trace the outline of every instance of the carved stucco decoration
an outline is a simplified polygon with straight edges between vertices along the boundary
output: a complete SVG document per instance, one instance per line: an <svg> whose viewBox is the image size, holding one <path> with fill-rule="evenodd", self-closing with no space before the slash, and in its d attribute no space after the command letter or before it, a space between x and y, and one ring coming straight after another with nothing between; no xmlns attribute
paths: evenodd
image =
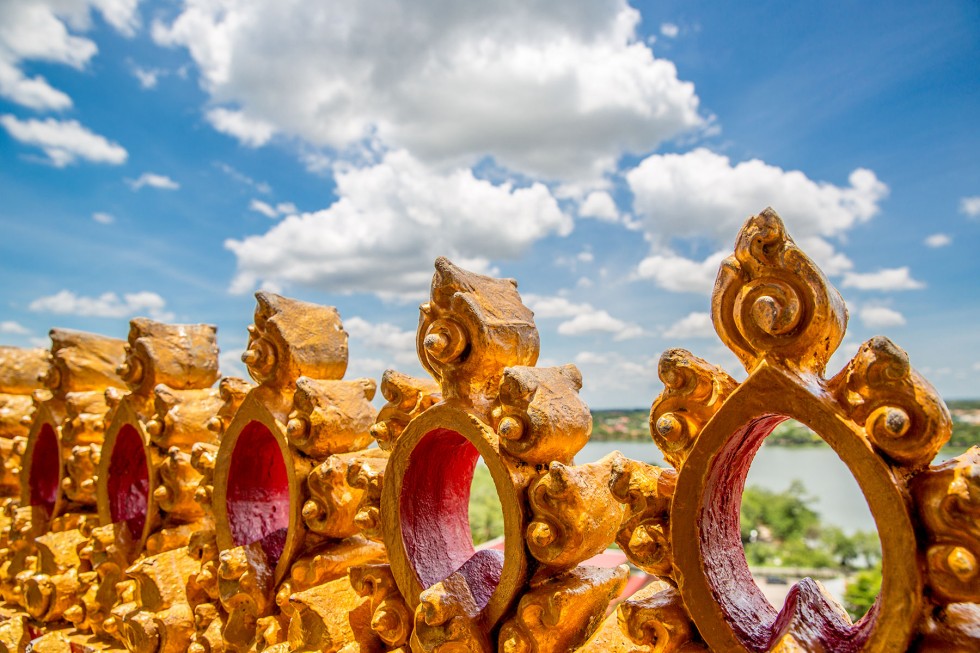
<svg viewBox="0 0 980 653"><path fill-rule="evenodd" d="M836 376L827 379L824 368L844 336L848 314L839 295L809 258L796 247L775 211L769 209L747 221L737 239L734 255L722 262L712 299L712 320L721 338L743 362L749 376L740 384L720 369L682 350L669 350L661 357L660 374L666 388L653 404L650 421L653 438L675 470L663 469L630 461L615 468L609 486L630 512L617 539L634 564L663 578L672 587L646 610L635 597L619 609L620 629L636 644L644 629L657 631L657 650L682 650L703 640L712 651L836 651L975 650L980 644L976 624L978 531L977 449L934 468L928 466L951 432L949 413L933 388L909 366L908 355L884 337L871 338ZM741 545L738 517L745 477L756 451L777 424L791 417L817 432L847 464L867 499L882 542L884 579L877 603L866 616L854 624L818 583L807 579L793 588L782 611L769 604L751 578Z"/></svg>
<svg viewBox="0 0 980 653"><path fill-rule="evenodd" d="M93 483L98 454L89 445L101 446L104 434L104 418L108 408L105 398L106 389L123 387L123 381L115 372L125 357L125 345L123 341L94 334L62 329L51 329L50 363L45 369L42 380L47 389L38 405L24 449L20 479L20 498L22 505L40 505L53 517L66 510L91 510L95 502ZM79 447L79 461L67 466L75 447Z"/></svg>
<svg viewBox="0 0 980 653"><path fill-rule="evenodd" d="M84 590L75 544L85 540L84 531L94 523L93 475L104 430L104 414L107 408L103 395L107 388L122 387L122 381L115 373L115 367L123 360L124 342L112 338L64 329L53 329L50 333L52 344L47 364L38 378L47 388L33 392L36 407L23 450L19 474L21 507L11 511L6 546L0 554L0 583L5 599L24 608L36 619L43 621L58 620Z"/></svg>
<svg viewBox="0 0 980 653"><path fill-rule="evenodd" d="M373 432L383 447L392 449L382 483L380 520L391 567L372 569L373 629L391 650L401 646L416 651L558 651L584 643L599 626L611 599L619 593L628 575L627 569L599 570L578 564L609 545L626 511L613 497L605 481L613 458L592 465L574 466L573 455L588 441L592 416L578 396L582 378L574 366L537 369L538 337L532 314L522 303L513 280L494 279L462 270L445 259L437 259L430 301L421 307L417 344L420 360L439 385L440 394L426 384L388 371L382 388L388 401ZM504 550L474 549L469 530L467 503L475 464L480 457L487 465L499 496L504 518ZM393 595L388 572L398 588L398 596ZM351 576L363 584L365 571Z"/></svg>
<svg viewBox="0 0 980 653"><path fill-rule="evenodd" d="M216 443L216 434L207 427L223 404L219 390L209 387L218 379L216 329L209 325L172 325L139 318L131 320L125 358L118 371L129 387L130 393L106 393L113 409L98 462L95 490L101 528L94 531L83 554L92 562L92 583L70 615L78 628L114 638L131 651L186 650L194 627L194 617L186 587L202 563L186 549L192 534L210 528L206 513L194 499L200 476L190 462L195 443Z"/></svg>
<svg viewBox="0 0 980 653"><path fill-rule="evenodd" d="M383 468L388 452L367 449L377 414L370 402L377 388L370 379L342 380L347 367L347 336L336 309L259 291L254 323L249 328L249 345L242 358L258 385L247 393L233 417L220 413L213 426L226 425L217 452L196 451L199 464L213 460L213 483L199 487L197 495L212 494L216 530L218 603L215 616L203 619L193 642L202 647L217 627L230 650L281 648L299 637L292 621L324 624L310 598L340 579L348 588L335 595L349 602L357 597L345 576L349 566L384 561L384 547L360 535L354 520L368 487L355 488L347 481L351 465ZM311 631L306 647L320 646Z"/></svg>
<svg viewBox="0 0 980 653"><path fill-rule="evenodd" d="M464 651L621 653L937 651L980 651L980 447L939 465L929 465L951 431L949 413L931 386L912 368L906 354L886 338L871 338L839 373L828 379L824 369L847 328L843 302L815 265L794 245L774 211L749 219L718 276L711 310L716 329L749 372L745 382L681 349L664 352L658 370L665 389L650 409L651 435L671 467L661 468L612 454L595 463L575 465L574 455L588 439L592 419L577 394L583 380L573 366L537 368L538 333L512 282L467 273L441 258L419 324L418 354L437 384L388 371L380 386L387 403L375 420L371 380L343 381L347 340L336 311L261 292L245 360L258 387L230 378L212 390L217 368L210 327L182 332L183 344L155 343L176 327L135 320L122 373L131 391L123 393L110 365L120 343L76 332L55 332L45 391L36 391L20 499L0 504L0 594L29 613L0 622L0 645L19 650L39 634L35 624L67 622L137 652L330 651L349 653ZM815 580L798 583L779 612L765 601L749 575L737 528L744 475L764 438L786 417L811 426L840 456L863 489L882 539L885 578L877 605L854 625ZM483 456L501 499L507 536L503 552L473 548L465 513L473 465ZM122 460L146 460L141 514L92 512L93 470L106 469L95 486L100 512L122 488L100 490L120 440L132 446ZM628 568L592 568L587 561L615 538L633 564L660 578L608 612L629 576ZM78 634L54 628L33 642L34 650L74 650ZM273 466L254 468L235 458L238 447ZM260 483L234 490L234 475Z"/></svg>
<svg viewBox="0 0 980 653"><path fill-rule="evenodd" d="M20 494L21 459L36 408L35 393L43 388L42 381L50 364L50 353L43 349L24 349L13 347L0 346L0 499L16 499Z"/></svg>

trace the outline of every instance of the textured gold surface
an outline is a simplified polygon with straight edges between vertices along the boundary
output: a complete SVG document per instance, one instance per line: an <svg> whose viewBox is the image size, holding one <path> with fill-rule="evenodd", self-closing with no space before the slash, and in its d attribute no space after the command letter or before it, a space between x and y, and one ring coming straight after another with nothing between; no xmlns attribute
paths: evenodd
<svg viewBox="0 0 980 653"><path fill-rule="evenodd" d="M180 653L327 651L343 653L503 652L508 653L743 653L974 652L980 650L980 447L939 465L930 464L950 435L951 419L942 400L898 346L880 335L867 341L837 375L827 377L826 364L845 336L847 313L840 296L815 264L794 244L774 210L749 218L719 271L710 309L716 330L748 372L744 381L682 349L664 351L657 371L665 387L650 409L650 433L670 467L645 464L616 453L582 466L573 460L592 432L591 413L578 395L583 379L575 366L535 367L540 346L531 311L521 302L515 282L476 275L438 258L429 301L421 306L416 354L433 381L388 370L379 383L385 406L374 410L375 380L345 380L348 340L337 310L260 291L244 360L256 384L218 376L214 326L168 325L141 318L131 321L128 342L67 330L53 329L51 352L0 347L0 610L0 650ZM817 582L806 578L793 588L781 613L767 603L752 580L736 532L744 474L765 437L784 418L796 419L816 431L843 460L866 497L882 543L884 580L877 605L855 625ZM261 532L230 521L268 515L230 512L229 482L242 432L256 423L266 429L284 465L287 521L278 560ZM123 428L132 428L140 439L135 455L147 464L145 519L140 533L113 519L110 460ZM476 456L486 463L501 503L506 537L499 550L473 550L463 515ZM600 568L591 560L614 542L653 581L623 601L620 595L631 573L627 566ZM37 500L31 466L50 463L55 480L48 503ZM413 464L433 476L419 482Z"/></svg>

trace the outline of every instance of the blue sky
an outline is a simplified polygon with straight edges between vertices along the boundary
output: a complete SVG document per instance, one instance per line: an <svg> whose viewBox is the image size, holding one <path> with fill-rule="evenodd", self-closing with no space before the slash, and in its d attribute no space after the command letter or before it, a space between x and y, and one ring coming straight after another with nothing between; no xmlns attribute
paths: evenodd
<svg viewBox="0 0 980 653"><path fill-rule="evenodd" d="M349 376L378 377L387 366L418 374L413 335L436 255L447 255L465 267L517 279L542 333L541 364L577 363L584 373L583 395L594 408L645 406L659 390L655 364L663 349L681 345L737 374L738 362L721 344L707 320L710 285L744 218L772 204L798 242L822 266L849 303L850 328L832 372L872 334L891 336L947 398L976 397L980 370L980 262L980 8L975 1L786 3L564 1L560 2L355 2L64 0L5 0L0 12L0 344L46 346L46 329L59 325L124 337L132 316L218 324L224 373L237 374L258 287L338 307L351 335Z"/></svg>

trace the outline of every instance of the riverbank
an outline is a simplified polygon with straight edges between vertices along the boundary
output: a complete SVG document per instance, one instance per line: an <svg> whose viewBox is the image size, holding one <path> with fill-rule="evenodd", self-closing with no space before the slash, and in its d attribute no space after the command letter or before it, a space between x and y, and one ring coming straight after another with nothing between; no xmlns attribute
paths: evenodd
<svg viewBox="0 0 980 653"><path fill-rule="evenodd" d="M591 440L598 442L650 442L649 409L615 409L613 410L593 410L593 429ZM980 445L980 400L956 400L947 402L953 421L953 432L947 447L964 451L973 445ZM767 444L790 447L827 447L826 443L814 432L794 420L788 420L778 426L767 440Z"/></svg>

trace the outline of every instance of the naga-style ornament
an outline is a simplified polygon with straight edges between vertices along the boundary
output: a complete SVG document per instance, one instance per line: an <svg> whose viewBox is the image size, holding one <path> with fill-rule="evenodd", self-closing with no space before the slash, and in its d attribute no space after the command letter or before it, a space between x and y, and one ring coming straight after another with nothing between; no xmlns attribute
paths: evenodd
<svg viewBox="0 0 980 653"><path fill-rule="evenodd" d="M219 412L218 423L227 424L216 453L200 450L194 454L214 470L211 485L197 490L211 495L215 517L217 564L201 574L217 578L217 604L209 621L204 618L193 641L205 651L213 640L208 633L220 632L226 650L317 650L350 634L331 625L348 619L343 608L361 600L346 577L350 566L385 561L384 547L362 536L354 520L368 488L353 488L348 479L351 467L384 469L387 452L368 448L376 413L370 402L377 390L374 380L342 380L348 363L347 337L337 310L259 291L253 326L249 327L249 347L242 357L257 385L246 394L233 418Z"/></svg>
<svg viewBox="0 0 980 653"><path fill-rule="evenodd" d="M802 651L825 652L979 650L978 580L979 448L936 467L928 466L950 435L951 421L946 407L931 386L910 367L906 353L884 337L871 338L837 376L826 378L825 367L844 336L847 314L839 294L787 234L777 213L769 209L746 222L738 237L734 254L722 263L712 298L712 318L718 334L744 364L749 376L738 384L726 372L682 350L669 350L661 357L660 374L666 388L651 407L651 433L673 470L628 461L615 467L609 484L615 496L629 508L617 540L633 562L667 583L658 592L628 599L618 610L619 636L609 624L602 631L608 650L628 650L642 643L666 651L708 648L720 652ZM822 437L850 469L868 501L883 547L883 583L876 605L854 624L818 582L806 578L792 589L781 611L769 604L750 576L740 539L739 512L745 479L756 452L777 424L788 418L799 420Z"/></svg>
<svg viewBox="0 0 980 653"><path fill-rule="evenodd" d="M535 368L540 343L532 314L521 302L514 280L500 280L466 272L444 259L437 259L430 301L421 307L417 346L420 362L438 383L439 396L432 387L389 371L385 376L387 405L373 431L382 446L392 451L382 484L381 524L391 568L353 569L350 576L363 588L366 573L371 580L372 626L388 650L437 651L565 651L586 642L599 626L611 600L619 594L628 577L627 569L598 569L579 564L608 546L625 513L604 480L618 454L592 465L574 466L573 456L588 441L592 416L578 396L582 378L574 366ZM505 534L502 552L491 548L474 549L468 521L468 499L475 466L480 457L488 467L501 502Z"/></svg>

